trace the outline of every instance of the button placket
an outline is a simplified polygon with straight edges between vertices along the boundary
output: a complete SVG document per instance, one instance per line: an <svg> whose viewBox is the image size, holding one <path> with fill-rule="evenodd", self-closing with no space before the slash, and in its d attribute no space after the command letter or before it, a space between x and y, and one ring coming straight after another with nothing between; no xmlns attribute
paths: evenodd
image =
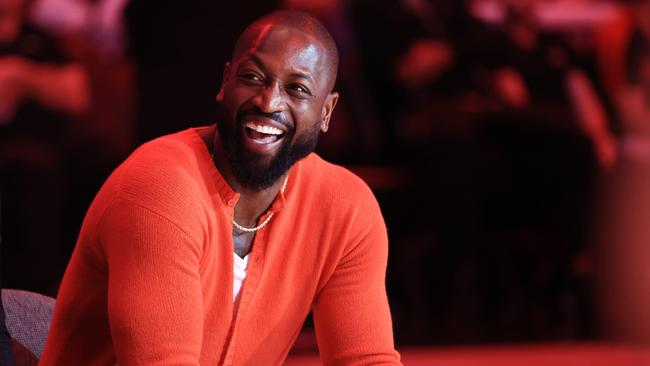
<svg viewBox="0 0 650 366"><path fill-rule="evenodd" d="M268 244L268 236L266 231L259 231L254 240L252 252L250 254L250 260L246 278L243 283L240 292L239 304L233 327L233 334L227 347L226 356L226 360L228 364L232 364L235 356L237 345L237 340L240 326L250 305L252 299L261 279L261 275L264 269L264 253Z"/></svg>

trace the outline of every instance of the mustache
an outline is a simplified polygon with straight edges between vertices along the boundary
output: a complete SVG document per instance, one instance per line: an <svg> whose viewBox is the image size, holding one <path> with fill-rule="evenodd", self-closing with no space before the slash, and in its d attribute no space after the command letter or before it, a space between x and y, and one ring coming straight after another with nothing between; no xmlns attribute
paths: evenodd
<svg viewBox="0 0 650 366"><path fill-rule="evenodd" d="M270 119L285 126L289 130L291 130L293 126L289 123L283 113L279 112L266 113L255 107L254 109L239 111L236 117L238 122L241 123L243 122L244 118L251 116L254 117L261 117Z"/></svg>

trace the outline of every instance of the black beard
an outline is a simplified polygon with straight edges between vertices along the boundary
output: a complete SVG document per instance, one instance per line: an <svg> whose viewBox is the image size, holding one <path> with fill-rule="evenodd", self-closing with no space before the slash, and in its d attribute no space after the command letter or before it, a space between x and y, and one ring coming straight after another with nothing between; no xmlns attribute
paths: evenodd
<svg viewBox="0 0 650 366"><path fill-rule="evenodd" d="M291 144L296 129L291 129L282 137L283 141L279 151L269 162L265 162L266 157L251 152L245 149L242 143L244 131L239 117L235 123L228 123L223 117L223 113L219 113L217 125L220 140L225 151L226 157L233 173L238 182L243 186L251 189L260 190L268 188L272 185L292 167L295 163L313 152L317 144L320 132L317 123L314 128L298 138ZM268 116L261 111L257 114Z"/></svg>

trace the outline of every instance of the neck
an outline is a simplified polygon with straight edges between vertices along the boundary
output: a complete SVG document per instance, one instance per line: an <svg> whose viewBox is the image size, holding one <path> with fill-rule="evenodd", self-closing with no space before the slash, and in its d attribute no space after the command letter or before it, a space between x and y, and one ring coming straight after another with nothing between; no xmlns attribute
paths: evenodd
<svg viewBox="0 0 650 366"><path fill-rule="evenodd" d="M260 216L267 212L273 202L280 191L288 173L284 175L269 187L261 190L252 189L241 184L236 178L228 161L222 144L221 144L215 125L207 131L204 139L209 150L213 152L213 158L215 165L221 174L234 191L240 193L240 198L235 208L235 220L241 225L251 227L255 227Z"/></svg>
<svg viewBox="0 0 650 366"><path fill-rule="evenodd" d="M235 208L234 216L236 221L241 225L248 227L253 227L257 225L260 217L268 210L280 191L283 182L286 177L283 177L275 183L269 188L259 191L244 190L240 192L240 198Z"/></svg>

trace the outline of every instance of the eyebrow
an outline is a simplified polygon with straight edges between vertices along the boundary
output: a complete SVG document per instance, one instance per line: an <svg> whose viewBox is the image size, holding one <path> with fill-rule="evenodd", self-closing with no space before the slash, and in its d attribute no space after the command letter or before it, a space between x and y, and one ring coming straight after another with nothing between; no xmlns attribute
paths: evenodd
<svg viewBox="0 0 650 366"><path fill-rule="evenodd" d="M312 74L300 72L293 72L295 73L291 73L290 76L295 77L306 79L313 83L315 83L311 75Z"/></svg>
<svg viewBox="0 0 650 366"><path fill-rule="evenodd" d="M305 79L309 81L313 84L317 84L310 73L303 72L297 71L296 72L292 72L289 76L294 77L301 78ZM249 53L249 56L252 61L259 67L265 71L266 71L266 67L264 67L264 63L262 61L259 57L259 56L253 53Z"/></svg>
<svg viewBox="0 0 650 366"><path fill-rule="evenodd" d="M248 55L249 57L252 61L254 63L264 71L266 71L266 67L265 67L263 62L262 61L258 56L253 53L249 53ZM242 60L245 61L247 60Z"/></svg>

